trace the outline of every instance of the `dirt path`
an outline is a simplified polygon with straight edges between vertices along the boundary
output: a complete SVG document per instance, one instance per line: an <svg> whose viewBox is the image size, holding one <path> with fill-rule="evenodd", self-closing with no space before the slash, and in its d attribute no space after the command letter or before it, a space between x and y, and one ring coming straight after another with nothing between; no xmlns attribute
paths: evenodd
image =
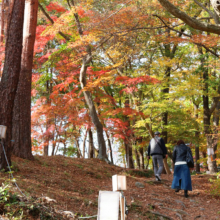
<svg viewBox="0 0 220 220"><path fill-rule="evenodd" d="M97 215L98 205L98 197L99 191L112 191L112 176L116 174L122 174L127 176L127 189L124 193L126 197L129 210L127 220L164 219L182 220L199 219L204 219L209 220L220 219L220 197L216 198L210 196L210 188L212 184L209 179L214 176L204 175L192 176L193 191L189 193L189 198L184 198L182 190L178 193L171 189L172 175L162 175L162 182L157 182L154 177L151 177L152 171L142 172L144 171L125 169L120 167L109 165L104 162L97 159L76 159L59 156L53 157L35 157L35 161L29 161L18 158L13 158L14 174L18 184L22 191L32 197L36 204L42 196L46 196L57 201L56 203L47 205L52 207L52 210L71 211L75 216L74 220L81 216L92 216ZM1 183L8 179L8 174L1 173ZM26 212L26 219L40 219L39 216L33 218L29 216L30 212ZM63 217L55 219L68 219L67 217Z"/></svg>
<svg viewBox="0 0 220 220"><path fill-rule="evenodd" d="M139 178L139 182L144 183L144 188L137 188L133 182L134 181L128 181L129 188L130 190L126 192L128 198L128 202L132 210L132 214L128 217L129 220L136 219L154 219L149 213L155 213L159 218L157 219L164 219L164 216L166 216L170 219L202 219L208 220L215 219L220 219L220 200L211 196L209 192L211 184L209 180L210 176L206 175L198 175L192 176L193 191L189 193L189 197L185 198L183 195L183 190L177 193L171 189L172 175L162 175L163 182L157 182L154 178L150 178L144 181L143 178ZM133 212L134 211L137 213L133 214Z"/></svg>

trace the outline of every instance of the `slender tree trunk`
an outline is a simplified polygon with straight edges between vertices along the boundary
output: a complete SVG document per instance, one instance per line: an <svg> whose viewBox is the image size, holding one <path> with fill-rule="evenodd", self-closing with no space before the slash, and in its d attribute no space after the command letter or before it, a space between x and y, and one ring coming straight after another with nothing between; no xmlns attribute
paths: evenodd
<svg viewBox="0 0 220 220"><path fill-rule="evenodd" d="M98 115L95 108L94 102L93 102L91 93L88 91L83 91L83 92L87 106L88 105L90 116L94 125L95 125L97 133L97 137L99 149L99 156L98 154L99 159L102 159L107 160L106 147L106 146L103 133L103 126L99 119ZM86 54L83 58L82 66L80 70L80 75L79 80L81 84L82 89L84 89L86 85L86 80L87 68L90 63L92 60L92 56L90 44L86 46L87 52L87 56ZM79 35L81 36L79 37L83 37L83 32L82 27L80 22L79 17L77 13L74 13L75 20ZM73 6L74 8L75 6L74 0L71 1L71 2Z"/></svg>
<svg viewBox="0 0 220 220"><path fill-rule="evenodd" d="M4 31L5 25L4 27L5 21L4 23L5 15L4 17L5 13L5 0L2 0L1 11L1 22L0 37L0 41L2 44L3 41L4 35Z"/></svg>
<svg viewBox="0 0 220 220"><path fill-rule="evenodd" d="M36 34L37 18L38 4L38 0L26 0L25 5L24 25L23 36L23 46L22 55L21 68L19 80L18 87L16 94L13 113L13 127L12 134L14 142L13 149L13 154L19 157L26 159L34 159L32 154L31 133L31 94L32 72L33 57L35 38Z"/></svg>
<svg viewBox="0 0 220 220"><path fill-rule="evenodd" d="M113 160L112 147L109 135L107 131L104 133L106 133L108 144L109 149L110 153L110 156L111 162L113 165Z"/></svg>
<svg viewBox="0 0 220 220"><path fill-rule="evenodd" d="M207 148L212 148L212 138L210 128L210 119L211 117L209 111L209 99L208 95L203 95L203 107L204 111L203 116L204 128L204 132L206 136L206 140ZM204 89L206 93L208 90L208 82L207 84L208 76L208 69L205 69L203 74L203 78L205 82L205 87ZM214 167L212 161L211 155L208 155L208 168L210 172L210 173L214 173Z"/></svg>
<svg viewBox="0 0 220 220"><path fill-rule="evenodd" d="M214 136L213 141L214 147L213 145L214 150L215 154L214 152L213 158L214 168L215 172L218 172L216 161L216 157L217 159L216 155L217 145L219 138L219 130L218 132L219 124L220 108L220 101L219 101L213 115L213 119L214 131Z"/></svg>
<svg viewBox="0 0 220 220"><path fill-rule="evenodd" d="M94 125L95 125L97 133L97 137L99 149L99 159L107 159L106 148L106 146L103 133L103 126L98 117L98 115L95 108L94 102L93 102L91 93L88 91L83 91L84 96L89 109L89 112ZM80 81L82 89L84 89L86 85L86 77L87 65L91 62L92 58L91 53L87 53L89 54L83 58L83 63L80 72Z"/></svg>
<svg viewBox="0 0 220 220"><path fill-rule="evenodd" d="M140 147L139 150L140 163L141 169L144 169L144 154L143 147Z"/></svg>
<svg viewBox="0 0 220 220"><path fill-rule="evenodd" d="M133 155L132 152L132 145L130 141L129 140L124 142L125 146L126 156L127 167L133 169L134 169Z"/></svg>
<svg viewBox="0 0 220 220"><path fill-rule="evenodd" d="M64 143L64 145L63 156L67 155L66 154L66 143Z"/></svg>
<svg viewBox="0 0 220 220"><path fill-rule="evenodd" d="M93 136L91 128L87 131L89 131L89 147L88 154L88 158L94 158L94 147L93 140Z"/></svg>
<svg viewBox="0 0 220 220"><path fill-rule="evenodd" d="M52 152L51 156L54 156L55 155L56 143L57 142L53 141L52 148Z"/></svg>
<svg viewBox="0 0 220 220"><path fill-rule="evenodd" d="M137 149L134 150L136 159L137 166L140 170L141 169L140 160L140 159Z"/></svg>
<svg viewBox="0 0 220 220"><path fill-rule="evenodd" d="M128 116L124 116L124 121L127 122L128 126L127 124L127 128L125 132L125 133L129 133L124 141L126 156L127 167L130 168L134 169L135 168L134 165L132 147L132 138L133 138L131 133L129 132L131 128L130 127L130 121ZM125 103L124 102L125 106L125 107L129 107L130 103L129 104L129 100L127 96Z"/></svg>
<svg viewBox="0 0 220 220"><path fill-rule="evenodd" d="M213 98L213 102L211 108L209 105L209 95L208 97L209 89L209 81L208 83L209 77L208 69L209 68L205 67L205 59L204 55L201 59L201 65L203 72L203 98L203 119L204 129L204 133L206 136L207 149L208 148L212 148L213 150L213 142L211 126L211 116L215 109L218 103L219 99L219 97ZM208 155L208 168L211 174L215 172L213 159L212 156L214 155ZM198 49L201 55L203 55L203 52L201 47L198 47Z"/></svg>
<svg viewBox="0 0 220 220"><path fill-rule="evenodd" d="M48 156L49 154L49 137L47 136L45 137L44 148L44 156ZM46 131L48 128L48 124L46 124Z"/></svg>
<svg viewBox="0 0 220 220"><path fill-rule="evenodd" d="M83 142L83 158L85 158L85 147L87 136L88 129L86 129L86 131Z"/></svg>
<svg viewBox="0 0 220 220"><path fill-rule="evenodd" d="M199 133L200 135L198 124L197 125L197 131L195 133L196 142L195 145L195 152L196 168L196 172L199 173L200 171L200 166L199 162L198 162L200 158L199 153ZM198 118L198 111L199 105L194 102L192 103L194 103L195 117L197 120Z"/></svg>
<svg viewBox="0 0 220 220"><path fill-rule="evenodd" d="M75 143L76 143L77 151L77 158L81 158L82 156L80 149L79 142L78 138L76 138Z"/></svg>
<svg viewBox="0 0 220 220"><path fill-rule="evenodd" d="M11 151L12 129L12 122L14 102L16 92L18 84L21 65L22 43L23 35L22 30L23 32L24 10L24 0L14 0L12 7L11 14L9 20L9 26L7 36L8 36L6 44L5 58L5 62L4 67L2 78L0 84L0 124L7 126L6 140L4 140L4 144L9 163L11 163L11 155L12 149ZM7 169L7 164L3 151L1 157L0 169Z"/></svg>
<svg viewBox="0 0 220 220"><path fill-rule="evenodd" d="M165 71L164 76L166 80L166 85L165 83L163 90L162 88L162 93L164 97L163 98L164 100L168 100L170 99L166 96L169 94L170 88L170 84L171 68L170 66L167 66ZM168 113L166 110L162 115L163 129L162 134L165 144L167 144L168 136L167 128L168 122ZM170 59L171 60L174 58L176 50L177 50L177 44L173 46L172 50L170 44L166 44L165 46L164 44L164 56ZM165 170L167 174L171 174L171 172L169 168L167 163L167 159L166 158L163 160L164 166L164 170ZM181 33L178 35L180 36L183 34ZM168 31L168 36L169 34L169 29Z"/></svg>

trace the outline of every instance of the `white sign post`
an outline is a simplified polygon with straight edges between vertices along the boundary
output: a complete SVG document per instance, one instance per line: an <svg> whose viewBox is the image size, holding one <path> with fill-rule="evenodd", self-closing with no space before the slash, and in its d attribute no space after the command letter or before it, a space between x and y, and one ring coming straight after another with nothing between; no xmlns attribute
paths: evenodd
<svg viewBox="0 0 220 220"><path fill-rule="evenodd" d="M98 215L97 220L118 220L119 206L120 193L119 192L105 191L99 191L98 206Z"/></svg>

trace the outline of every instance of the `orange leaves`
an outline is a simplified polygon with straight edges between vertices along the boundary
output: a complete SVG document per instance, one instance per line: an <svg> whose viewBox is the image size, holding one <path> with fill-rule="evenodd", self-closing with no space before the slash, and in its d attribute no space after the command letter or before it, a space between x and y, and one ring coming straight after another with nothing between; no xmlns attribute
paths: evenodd
<svg viewBox="0 0 220 220"><path fill-rule="evenodd" d="M193 35L192 38L191 42L196 43L203 44L207 46L208 47L212 47L217 46L217 45L219 42L219 37L214 35L208 35L200 34L198 35Z"/></svg>

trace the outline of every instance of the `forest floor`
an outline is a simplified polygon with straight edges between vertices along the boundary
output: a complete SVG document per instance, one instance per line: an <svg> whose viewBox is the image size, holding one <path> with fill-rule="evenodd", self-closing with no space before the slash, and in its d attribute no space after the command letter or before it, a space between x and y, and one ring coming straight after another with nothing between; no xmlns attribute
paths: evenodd
<svg viewBox="0 0 220 220"><path fill-rule="evenodd" d="M34 161L30 161L18 158L12 158L13 164L13 174L18 185L27 198L18 195L15 187L3 190L3 185L0 189L1 195L0 209L1 219L80 219L79 217L93 216L97 215L98 205L98 197L99 191L112 191L112 175L119 174L127 175L127 189L124 193L127 201L128 209L128 213L127 220L162 219L188 219L186 220L195 219L220 219L220 197L211 196L210 189L213 183L209 179L215 179L216 176L200 174L202 175L192 175L193 192L189 192L189 198L184 198L182 190L178 193L171 189L172 175L162 175L162 182L156 181L150 170L146 172L135 170L127 169L108 164L98 159L74 159L61 156L47 157L36 156ZM6 184L10 175L5 173L0 173L0 182ZM97 219L95 218L86 218L89 219Z"/></svg>

